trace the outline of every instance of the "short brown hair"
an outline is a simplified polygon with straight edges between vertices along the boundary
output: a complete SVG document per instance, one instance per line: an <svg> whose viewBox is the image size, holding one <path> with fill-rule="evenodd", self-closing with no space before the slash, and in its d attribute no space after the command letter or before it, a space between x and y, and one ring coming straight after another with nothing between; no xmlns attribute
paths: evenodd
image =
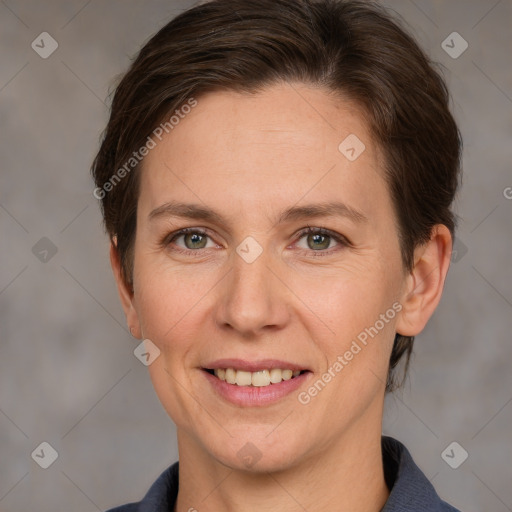
<svg viewBox="0 0 512 512"><path fill-rule="evenodd" d="M254 93L269 85L280 82L297 82L323 87L353 101L362 108L374 139L384 154L386 177L396 213L403 263L407 270L412 269L414 248L429 240L434 224L444 224L454 233L455 221L451 206L459 181L462 140L449 108L449 95L443 78L407 31L380 6L372 2L351 0L212 0L185 11L165 25L142 49L115 90L108 124L92 168L107 232L116 242L125 281L131 285L133 266L133 247L135 236L140 164L122 174L123 178L112 183L113 174L125 164L159 124L191 98L217 90ZM404 377L409 362L414 339L396 333L386 388L388 392L401 384L392 371L405 355Z"/></svg>

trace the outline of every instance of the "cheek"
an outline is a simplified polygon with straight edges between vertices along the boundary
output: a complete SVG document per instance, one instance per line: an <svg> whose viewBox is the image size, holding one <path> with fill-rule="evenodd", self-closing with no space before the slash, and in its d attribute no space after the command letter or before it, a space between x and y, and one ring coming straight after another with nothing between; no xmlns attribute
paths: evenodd
<svg viewBox="0 0 512 512"><path fill-rule="evenodd" d="M324 374L319 378L336 382L326 394L325 398L332 393L333 411L345 414L347 410L360 407L381 389L387 377L389 359L395 335L395 325L400 305L397 301L400 279L400 265L389 260L386 268L374 258L368 264L342 268L323 276L317 275L315 279L303 279L296 281L298 288L297 293L314 313L309 327L319 350L323 353L325 362ZM315 330L319 336L314 336Z"/></svg>
<svg viewBox="0 0 512 512"><path fill-rule="evenodd" d="M178 270L153 259L149 255L145 257L140 257L137 262L135 277L135 299L136 307L142 327L145 336L163 342L169 338L175 337L175 333L193 314L194 308L207 289L211 288L205 280L206 276L201 276L191 270L185 269Z"/></svg>
<svg viewBox="0 0 512 512"><path fill-rule="evenodd" d="M188 279L177 275L168 269L165 273L152 266L145 267L141 264L136 278L139 285L135 292L136 306L144 338L149 338L160 349L160 355L148 368L155 391L164 408L177 425L185 425L190 423L195 414L199 415L201 411L195 411L196 403L190 404L187 393L182 390L191 388L190 380L194 375L191 371L192 357L188 357L194 349L197 353L197 328L201 323L195 315L200 311L198 301L204 293Z"/></svg>
<svg viewBox="0 0 512 512"><path fill-rule="evenodd" d="M378 264L373 265L369 264L364 267L360 265L356 268L343 268L324 274L316 272L314 276L294 278L294 291L314 314L319 325L323 326L323 331L339 339L342 344L344 340L356 337L360 332L374 324L392 305L398 296L399 284L398 274L390 266L387 271ZM391 321L385 325L395 324Z"/></svg>
<svg viewBox="0 0 512 512"><path fill-rule="evenodd" d="M329 279L329 294L322 297L309 296L305 301L322 321L315 320L317 325L327 324L331 330L322 329L328 334L314 338L318 348L324 356L325 365L310 388L304 391L310 397L322 394L322 398L317 401L315 406L319 416L326 415L325 421L332 422L333 430L339 426L339 418L356 418L364 414L368 407L376 398L381 396L387 377L390 356L395 335L395 324L400 304L396 301L393 286L382 277L375 280L368 275L355 279ZM320 393L318 389L326 389Z"/></svg>

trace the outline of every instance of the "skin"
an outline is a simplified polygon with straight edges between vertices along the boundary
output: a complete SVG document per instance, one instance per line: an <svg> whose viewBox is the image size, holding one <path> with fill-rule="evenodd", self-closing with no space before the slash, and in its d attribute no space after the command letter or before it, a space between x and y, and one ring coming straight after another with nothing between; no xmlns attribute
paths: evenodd
<svg viewBox="0 0 512 512"><path fill-rule="evenodd" d="M394 209L382 170L382 157L355 105L321 89L299 84L280 84L253 95L219 91L199 97L197 107L144 159L138 208L132 289L122 281L116 247L112 244L111 261L129 327L135 337L152 340L162 354L148 367L157 395L177 427L180 462L180 486L176 511L303 510L379 511L390 494L384 482L380 442L386 377L395 332L414 336L422 330L440 300L451 251L451 236L446 226L435 226L430 242L416 249L412 272L403 269ZM218 358L277 359L293 362L311 370L301 388L271 406L239 407L218 396L200 368ZM371 326L397 301L403 309L305 406L297 401L298 392L306 390L346 352L359 333ZM288 207L339 200L364 215L364 222L337 216L311 217L277 223L278 215ZM152 211L171 200L208 206L226 218L222 222L164 216L149 217ZM355 134L367 147L355 161L349 161L337 148L349 134ZM262 247L262 254L249 265L235 250L250 235ZM325 228L348 239L348 246L328 237L315 244L314 235L297 235L306 226ZM208 238L201 244L187 236L161 243L166 236L184 227L207 229ZM249 441L262 457L250 468L236 453ZM180 253L178 249L195 251L194 255Z"/></svg>

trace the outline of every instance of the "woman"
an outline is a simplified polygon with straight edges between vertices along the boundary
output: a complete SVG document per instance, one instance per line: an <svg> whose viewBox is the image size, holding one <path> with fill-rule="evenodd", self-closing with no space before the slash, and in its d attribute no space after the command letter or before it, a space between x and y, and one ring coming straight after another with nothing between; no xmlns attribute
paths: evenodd
<svg viewBox="0 0 512 512"><path fill-rule="evenodd" d="M116 89L105 137L92 169L111 245L111 262L131 334L145 342L141 351L160 401L177 426L179 461L162 474L140 503L117 507L114 511L327 510L367 511L455 511L439 498L402 443L381 435L384 396L402 383L398 363L406 370L414 338L422 330L439 302L450 261L454 223L451 205L458 185L461 143L459 132L449 109L446 85L411 37L381 8L368 2L319 0L214 0L187 10L161 29L144 47Z"/></svg>

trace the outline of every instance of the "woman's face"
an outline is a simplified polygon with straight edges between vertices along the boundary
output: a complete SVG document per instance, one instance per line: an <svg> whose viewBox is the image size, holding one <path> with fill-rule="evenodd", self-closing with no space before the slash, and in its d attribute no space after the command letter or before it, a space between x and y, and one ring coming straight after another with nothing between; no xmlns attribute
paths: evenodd
<svg viewBox="0 0 512 512"><path fill-rule="evenodd" d="M135 333L157 345L161 355L148 367L157 394L178 428L179 448L235 468L267 471L287 468L342 446L354 445L380 430L386 375L407 277L402 266L395 216L378 151L357 108L323 91L302 85L271 86L256 95L216 92L197 98L198 104L145 158L141 178L134 257L134 293L128 305L128 320Z"/></svg>

